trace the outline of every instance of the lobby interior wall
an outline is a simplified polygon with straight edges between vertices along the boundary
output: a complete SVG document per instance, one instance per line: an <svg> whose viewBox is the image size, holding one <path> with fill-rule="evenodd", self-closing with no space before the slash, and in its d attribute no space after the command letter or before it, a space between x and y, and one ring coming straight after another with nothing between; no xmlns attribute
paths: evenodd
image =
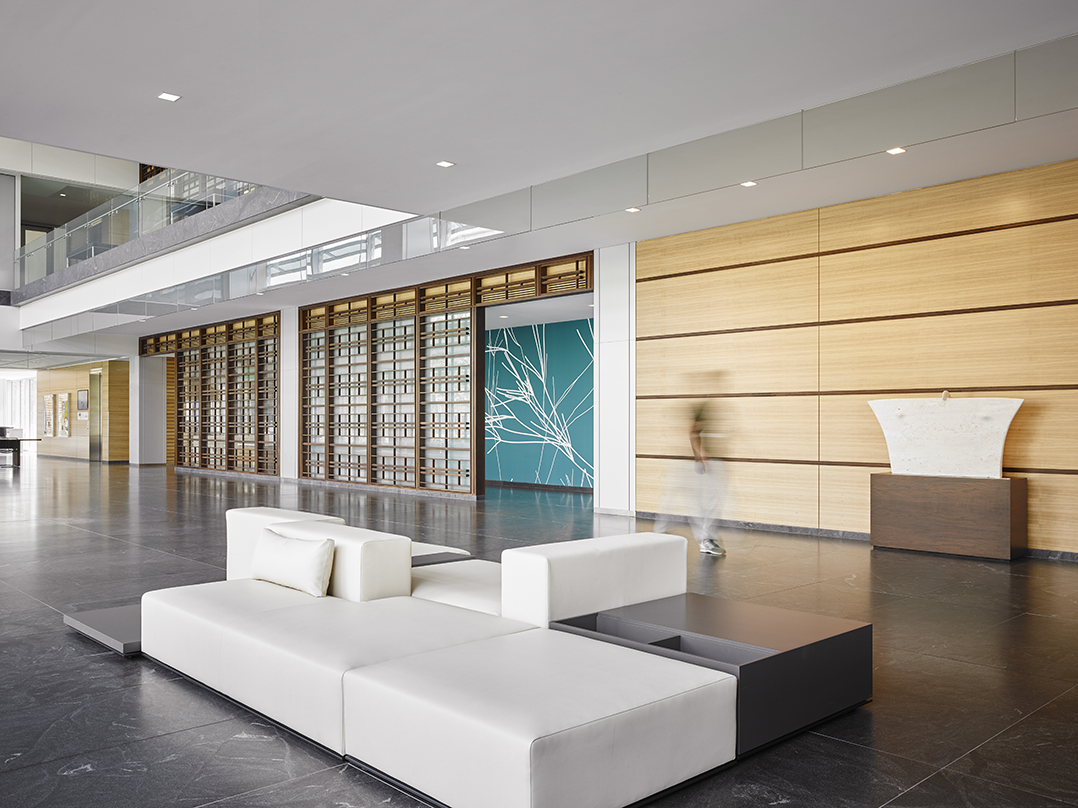
<svg viewBox="0 0 1078 808"><path fill-rule="evenodd" d="M706 399L716 417L720 456L726 458L728 496L722 517L746 522L865 533L869 532L869 475L889 470L886 443L867 402L875 398L955 396L1017 397L1025 400L1011 427L1004 456L1004 476L1029 477L1029 542L1036 549L1078 553L1078 362L1073 360L1078 328L1078 161L1071 161L638 243L637 252L637 510L658 512L664 476L678 459L689 458L688 419L692 408Z"/></svg>
<svg viewBox="0 0 1078 808"><path fill-rule="evenodd" d="M129 363L117 360L38 371L37 402L38 434L41 440L36 451L41 455L86 460L90 459L90 420L78 420L76 407L77 391L89 389L90 371L97 369L101 371L101 459L105 462L127 462L129 451ZM70 405L70 435L65 437L43 435L44 415L44 396L68 393ZM57 410L57 427L60 415Z"/></svg>

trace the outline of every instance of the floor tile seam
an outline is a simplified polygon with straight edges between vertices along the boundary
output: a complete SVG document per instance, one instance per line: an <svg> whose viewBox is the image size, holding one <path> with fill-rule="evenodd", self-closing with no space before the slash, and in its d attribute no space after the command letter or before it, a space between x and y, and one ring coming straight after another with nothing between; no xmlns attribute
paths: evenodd
<svg viewBox="0 0 1078 808"><path fill-rule="evenodd" d="M932 652L937 649L935 647L926 651L920 652L917 656L928 656L940 660L974 666L992 671L1039 679L1044 681L1060 683L1069 686L1059 695L1063 695L1078 685L1078 680L1074 681L1057 677L1025 672L1008 668L1002 668L980 662L943 656ZM1037 710L1059 697L1057 695L1040 707L1036 708Z"/></svg>
<svg viewBox="0 0 1078 808"><path fill-rule="evenodd" d="M1033 791L1020 787L1012 781L1004 782L989 779L981 776L955 770L949 767L963 758L959 758L935 774L945 772L949 774L978 781L984 783L999 786L1035 797L1044 798L1055 801L1061 805L1074 806L1078 803L1055 796Z"/></svg>
<svg viewBox="0 0 1078 808"><path fill-rule="evenodd" d="M936 770L933 774L937 773L944 768L938 765L904 755L879 749L874 746L859 743L842 738L827 734L820 726L816 728L808 730L807 733L815 735L853 747L866 750L878 755L884 755L888 757L907 761L932 768Z"/></svg>
<svg viewBox="0 0 1078 808"><path fill-rule="evenodd" d="M246 791L190 806L190 808L207 808L261 792L268 792L273 789L277 789L290 783L305 779L324 772L337 770L344 774L351 768L345 761L310 772Z"/></svg>
<svg viewBox="0 0 1078 808"><path fill-rule="evenodd" d="M66 525L69 527L98 536L119 542L130 547L136 547L146 550L150 550L163 556L181 559L187 561L208 566L214 569L225 569L196 559L193 559L164 550L129 539L113 536L95 531L75 525Z"/></svg>
<svg viewBox="0 0 1078 808"><path fill-rule="evenodd" d="M100 746L94 746L71 753L58 755L35 761L25 765L11 767L0 771L0 776L9 773L42 765L52 764L64 760L73 760L86 756L120 749L137 744L145 743L178 734L237 720L237 716L216 721L212 721L181 729L138 738L129 739L120 743L113 743ZM123 689L118 689L110 692L119 692Z"/></svg>
<svg viewBox="0 0 1078 808"><path fill-rule="evenodd" d="M1077 689L1078 684L1073 684L1057 696L1047 702L985 740L954 760L942 767L957 774L965 774L952 768L956 764L1019 725L1028 721L1034 716L1055 702ZM976 777L983 780L1007 787L1014 788L1009 782L1003 782L973 775L966 775ZM1053 795L1047 795L1036 792L1031 792L1041 796L1046 796L1051 799L1059 799ZM1024 791L1026 789L1015 789Z"/></svg>
<svg viewBox="0 0 1078 808"><path fill-rule="evenodd" d="M918 788L931 779L941 773L944 769L937 769L926 777L897 794L878 807L881 808L885 808L893 803L901 797L910 792Z"/></svg>
<svg viewBox="0 0 1078 808"><path fill-rule="evenodd" d="M1032 616L1065 621L1065 622L1078 624L1078 618L1071 618L1058 615L1045 614L1040 612L1031 612L1024 612L1022 616Z"/></svg>

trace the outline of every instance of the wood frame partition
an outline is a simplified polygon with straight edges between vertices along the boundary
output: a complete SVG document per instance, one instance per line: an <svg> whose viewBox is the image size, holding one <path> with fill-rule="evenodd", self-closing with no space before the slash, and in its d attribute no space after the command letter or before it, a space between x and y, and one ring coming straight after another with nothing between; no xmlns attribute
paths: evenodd
<svg viewBox="0 0 1078 808"><path fill-rule="evenodd" d="M273 313L143 338L140 342L140 356L169 355L169 407L172 422L168 425L169 457L177 466L265 475L278 474L279 388L279 313Z"/></svg>
<svg viewBox="0 0 1078 808"><path fill-rule="evenodd" d="M306 307L300 310L300 422L299 471L301 478L477 496L483 492L484 430L474 426L484 423L484 306L583 292L593 289L593 256L588 253Z"/></svg>

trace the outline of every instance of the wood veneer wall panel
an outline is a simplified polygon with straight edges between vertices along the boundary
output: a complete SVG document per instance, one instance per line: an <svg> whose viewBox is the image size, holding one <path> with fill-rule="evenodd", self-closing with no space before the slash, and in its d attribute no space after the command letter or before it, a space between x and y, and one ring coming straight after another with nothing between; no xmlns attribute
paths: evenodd
<svg viewBox="0 0 1078 808"><path fill-rule="evenodd" d="M819 503L821 529L870 533L870 475L889 470L876 468L844 466L821 466L819 472L820 486Z"/></svg>
<svg viewBox="0 0 1078 808"><path fill-rule="evenodd" d="M992 395L1025 399L1011 424L1005 447L1003 462L1004 468L1078 470L1078 390L1041 391L1015 390Z"/></svg>
<svg viewBox="0 0 1078 808"><path fill-rule="evenodd" d="M1003 460L1003 468L1074 470L1078 464L1078 390L1016 390L983 393L975 392L955 394L954 398L981 397L1020 398L1024 400L1013 421L1007 436ZM875 395L823 396L820 401L820 432L821 458L824 462L889 464L886 440L867 402L881 398L932 398L932 394L905 393L898 395Z"/></svg>
<svg viewBox="0 0 1078 808"><path fill-rule="evenodd" d="M1005 476L1028 478L1028 540L1030 549L1054 550L1073 553L1078 552L1078 525L1075 520L1075 515L1078 511L1078 475L1034 474L1015 474Z"/></svg>
<svg viewBox="0 0 1078 808"><path fill-rule="evenodd" d="M812 210L644 241L637 244L637 278L642 279L723 266L767 262L785 258L815 254L818 249L818 210Z"/></svg>
<svg viewBox="0 0 1078 808"><path fill-rule="evenodd" d="M708 409L708 431L718 436L710 440L711 450L719 456L747 459L792 459L815 462L818 454L817 426L819 415L817 396L799 396L785 397L767 396L708 399L680 399L642 400L637 403L637 454L692 457L688 434L694 410L702 404Z"/></svg>
<svg viewBox="0 0 1078 808"><path fill-rule="evenodd" d="M760 523L816 528L819 524L818 509L819 468L813 464L728 462L722 464L726 493L719 518ZM661 512L667 475L677 480L678 464L690 465L692 461L672 461L644 458L637 458L637 509L646 512Z"/></svg>
<svg viewBox="0 0 1078 808"><path fill-rule="evenodd" d="M919 398L930 397L934 394L915 393L881 395L870 394L831 396L821 396L820 401L820 459L825 462L846 463L870 463L883 464L886 468L876 468L871 471L889 471L889 460L886 442L882 430L867 401L883 398Z"/></svg>
<svg viewBox="0 0 1078 808"><path fill-rule="evenodd" d="M1078 362L1075 358L1075 346L1078 342L1078 305L827 326L820 328L820 383L822 391L930 389L1053 386L1078 383Z"/></svg>
<svg viewBox="0 0 1078 808"><path fill-rule="evenodd" d="M122 361L109 361L103 366L102 381L102 460L109 462L127 462L129 458L129 363Z"/></svg>
<svg viewBox="0 0 1078 808"><path fill-rule="evenodd" d="M1078 220L1066 221L821 257L820 262L820 318L825 321L886 316L900 314L1005 306L1064 300L1078 300Z"/></svg>
<svg viewBox="0 0 1078 808"><path fill-rule="evenodd" d="M825 251L918 238L957 231L996 226L1078 213L1078 160L1054 164L843 204L820 209L820 250Z"/></svg>
<svg viewBox="0 0 1078 808"><path fill-rule="evenodd" d="M166 464L174 464L176 459L176 357L167 357L166 364Z"/></svg>
<svg viewBox="0 0 1078 808"><path fill-rule="evenodd" d="M814 326L767 331L639 341L637 345L637 395L705 395L719 393L761 393L814 391L818 383L818 329Z"/></svg>
<svg viewBox="0 0 1078 808"><path fill-rule="evenodd" d="M761 327L770 325L815 322L818 318L818 258L785 262L662 279L637 286L637 337L669 334L672 328L681 333Z"/></svg>

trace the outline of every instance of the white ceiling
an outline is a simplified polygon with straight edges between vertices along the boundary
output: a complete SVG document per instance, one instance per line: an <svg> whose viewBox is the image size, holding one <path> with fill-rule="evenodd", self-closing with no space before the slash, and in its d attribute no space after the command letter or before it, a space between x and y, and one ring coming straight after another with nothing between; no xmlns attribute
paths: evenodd
<svg viewBox="0 0 1078 808"><path fill-rule="evenodd" d="M811 107L1078 32L1078 2L1067 0L910 0L900 4L868 0L470 0L454 3L336 0L190 0L180 4L122 0L6 0L0 6L0 136L251 181L281 188L426 214ZM184 96L174 104L156 99L163 90ZM458 163L450 170L434 166L441 159Z"/></svg>

